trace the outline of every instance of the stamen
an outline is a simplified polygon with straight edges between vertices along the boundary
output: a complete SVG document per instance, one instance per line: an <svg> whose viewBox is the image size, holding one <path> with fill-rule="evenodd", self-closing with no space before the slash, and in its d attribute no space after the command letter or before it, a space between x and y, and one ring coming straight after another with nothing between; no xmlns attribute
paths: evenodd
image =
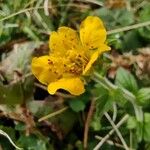
<svg viewBox="0 0 150 150"><path fill-rule="evenodd" d="M53 65L53 62L49 59L48 58L48 63L49 65Z"/></svg>
<svg viewBox="0 0 150 150"><path fill-rule="evenodd" d="M65 72L66 72L77 75L81 75L88 62L88 59L84 54L73 51L68 51L66 61L67 62L63 65L64 67Z"/></svg>

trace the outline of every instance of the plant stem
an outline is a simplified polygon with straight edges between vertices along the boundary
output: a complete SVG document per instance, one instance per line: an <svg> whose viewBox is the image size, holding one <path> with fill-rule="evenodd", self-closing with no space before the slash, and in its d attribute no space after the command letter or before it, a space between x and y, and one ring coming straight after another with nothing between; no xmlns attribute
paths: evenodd
<svg viewBox="0 0 150 150"><path fill-rule="evenodd" d="M114 123L108 114L108 113L103 114L105 115L105 116L108 120L116 132L122 143L125 149L125 150L129 150L129 149L122 135L119 130Z"/></svg>
<svg viewBox="0 0 150 150"><path fill-rule="evenodd" d="M114 119L112 119L114 123L117 117L117 106L115 102L113 104L113 117L112 118Z"/></svg>
<svg viewBox="0 0 150 150"><path fill-rule="evenodd" d="M88 142L88 135L90 123L94 112L95 106L95 99L93 99L92 98L91 103L87 116L84 129L84 135L83 144L84 150L88 149L87 148Z"/></svg>
<svg viewBox="0 0 150 150"><path fill-rule="evenodd" d="M125 149L124 146L111 140L106 140L106 144L107 143L110 145L115 146L120 148ZM103 139L103 137L97 136L95 136L96 139L101 140ZM129 149L131 149L130 147Z"/></svg>
<svg viewBox="0 0 150 150"><path fill-rule="evenodd" d="M9 136L9 135L2 130L0 130L0 134L6 137L13 146L18 150L23 150L23 148L21 148L15 145L15 144Z"/></svg>
<svg viewBox="0 0 150 150"><path fill-rule="evenodd" d="M130 26L126 26L121 28L116 28L118 29L111 30L107 32L108 35L117 33L131 30L143 27L148 26L150 25L150 21L145 21L147 22L144 22L136 24Z"/></svg>
<svg viewBox="0 0 150 150"><path fill-rule="evenodd" d="M99 150L101 146L105 143L105 140L106 142L108 138L114 133L115 129L114 128L104 137L103 138L95 147L93 150ZM116 125L116 128L119 128L129 117L129 115L125 115Z"/></svg>

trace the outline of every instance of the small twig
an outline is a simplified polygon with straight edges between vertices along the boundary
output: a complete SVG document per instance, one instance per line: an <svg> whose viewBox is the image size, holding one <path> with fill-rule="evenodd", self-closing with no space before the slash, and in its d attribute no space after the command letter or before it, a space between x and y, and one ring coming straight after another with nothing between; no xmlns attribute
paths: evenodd
<svg viewBox="0 0 150 150"><path fill-rule="evenodd" d="M99 149L107 140L114 132L116 130L113 128L101 141L97 144L93 150L99 150ZM128 119L129 115L125 115L117 124L116 127L118 128Z"/></svg>
<svg viewBox="0 0 150 150"><path fill-rule="evenodd" d="M16 80L11 81L10 84L11 85L12 85L20 81L23 81L27 78L33 75L31 74L33 73L26 73L28 74L24 75Z"/></svg>
<svg viewBox="0 0 150 150"><path fill-rule="evenodd" d="M129 149L122 135L119 130L116 126L107 112L103 114L105 115L105 116L108 120L116 132L121 141L123 145L126 150L130 150Z"/></svg>
<svg viewBox="0 0 150 150"><path fill-rule="evenodd" d="M15 148L19 150L23 150L23 148L21 148L15 145L15 144L12 140L7 133L1 130L0 129L0 134L6 137L9 141Z"/></svg>
<svg viewBox="0 0 150 150"><path fill-rule="evenodd" d="M85 121L84 133L83 146L85 150L87 149L88 137L89 127L93 114L95 107L95 99L93 99L92 98L91 103L87 116L86 123Z"/></svg>
<svg viewBox="0 0 150 150"><path fill-rule="evenodd" d="M48 5L49 7L49 1L47 0L44 1L44 7L43 5L44 9L44 12L46 16L49 16L49 10Z"/></svg>
<svg viewBox="0 0 150 150"><path fill-rule="evenodd" d="M60 92L56 92L55 95L65 98L75 98L75 96L69 94L65 94Z"/></svg>
<svg viewBox="0 0 150 150"><path fill-rule="evenodd" d="M117 117L117 106L115 102L113 104L113 116L112 119L114 123Z"/></svg>
<svg viewBox="0 0 150 150"><path fill-rule="evenodd" d="M78 0L80 1L87 2L95 4L99 6L104 6L103 2L102 2L95 0Z"/></svg>
<svg viewBox="0 0 150 150"><path fill-rule="evenodd" d="M47 87L39 83L34 82L36 83L33 84L37 87L47 91Z"/></svg>
<svg viewBox="0 0 150 150"><path fill-rule="evenodd" d="M38 6L40 7L32 7L26 8L17 12L11 14L6 16L6 17L1 18L0 21L1 22L9 19L15 16L25 13L29 11L40 10L40 9L44 9L44 7L42 6ZM67 6L72 7L79 7L79 5L74 4L70 4ZM66 6L66 4L62 5L64 4L62 4L58 6L53 6L54 8ZM50 9L53 7L48 7ZM83 6L82 8L84 8Z"/></svg>
<svg viewBox="0 0 150 150"><path fill-rule="evenodd" d="M108 35L117 33L131 30L139 28L146 26L149 26L150 25L150 21L145 21L147 22L144 22L136 24L130 26L126 26L121 28L116 28L118 29L111 30L107 32Z"/></svg>
<svg viewBox="0 0 150 150"><path fill-rule="evenodd" d="M59 110L49 114L43 117L38 120L40 123L42 121L50 118L62 113L68 109L70 107L67 106Z"/></svg>
<svg viewBox="0 0 150 150"><path fill-rule="evenodd" d="M127 26L120 28L108 31L107 33L108 35L121 32L127 31L138 28L146 26L149 26L150 25L150 21L146 21L146 22L136 24L129 26ZM29 7L31 8L27 8L14 13L5 17L1 19L0 18L0 22L11 18L20 14L25 13L29 11L41 9L44 9L44 7ZM77 6L75 4L71 4L68 6L72 7ZM66 5L62 5L60 6L64 6ZM50 8L51 10L51 7L47 7ZM92 2L89 0L88 0L88 1Z"/></svg>
<svg viewBox="0 0 150 150"><path fill-rule="evenodd" d="M43 21L43 17L41 15L38 11L38 9L36 9L34 12L35 15L45 30L46 32L50 32L49 26L47 25L45 21ZM39 1L36 5L36 7L39 8L41 3L43 2L41 1ZM46 8L44 7L46 6L43 6L44 12ZM48 5L47 8L48 10Z"/></svg>
<svg viewBox="0 0 150 150"><path fill-rule="evenodd" d="M125 149L124 146L118 143L114 143L116 142L110 140L106 140L106 144L107 143L110 145L114 146ZM95 136L96 139L101 140L103 139L103 137L97 136Z"/></svg>
<svg viewBox="0 0 150 150"><path fill-rule="evenodd" d="M146 0L144 0L133 9L134 13L135 13L142 7L147 3Z"/></svg>

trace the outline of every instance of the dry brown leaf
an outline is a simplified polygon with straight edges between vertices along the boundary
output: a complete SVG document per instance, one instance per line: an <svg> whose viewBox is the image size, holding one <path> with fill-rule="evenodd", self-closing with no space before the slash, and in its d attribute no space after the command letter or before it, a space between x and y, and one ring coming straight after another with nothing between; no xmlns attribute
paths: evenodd
<svg viewBox="0 0 150 150"><path fill-rule="evenodd" d="M128 69L126 70L130 70L134 67L132 66L135 66L135 72L137 76L137 77L142 78L142 76L146 74L146 75L150 76L150 48L141 48L143 49L139 49L139 53L138 55L134 55L131 53L125 53L122 55L121 55L117 53L113 53L111 57L110 58L112 62L110 66L110 68L108 72L108 77L111 78L115 78L116 72L119 67L122 67Z"/></svg>

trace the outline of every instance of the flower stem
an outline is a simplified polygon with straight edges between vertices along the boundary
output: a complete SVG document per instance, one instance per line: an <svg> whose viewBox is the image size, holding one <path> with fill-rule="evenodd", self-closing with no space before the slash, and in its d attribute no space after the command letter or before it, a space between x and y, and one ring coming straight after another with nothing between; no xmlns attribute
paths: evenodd
<svg viewBox="0 0 150 150"><path fill-rule="evenodd" d="M135 95L126 89L124 88L119 87L110 82L107 78L100 75L99 73L95 72L94 71L94 75L93 80L98 83L102 85L105 89L113 91L115 91L119 89L122 93L124 98L130 102L132 103L130 104L132 104L134 108L135 114L136 117L139 122L143 122L143 114L142 107L137 105L136 103L136 99Z"/></svg>

